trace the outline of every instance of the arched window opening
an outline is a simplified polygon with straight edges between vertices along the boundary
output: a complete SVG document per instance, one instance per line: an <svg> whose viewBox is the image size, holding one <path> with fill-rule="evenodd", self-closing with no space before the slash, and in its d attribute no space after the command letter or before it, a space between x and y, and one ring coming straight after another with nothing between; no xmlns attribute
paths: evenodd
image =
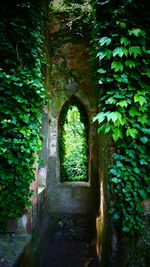
<svg viewBox="0 0 150 267"><path fill-rule="evenodd" d="M59 142L60 167L61 182L68 181L88 181L88 124L87 115L85 111L81 105L76 101L72 99L62 110L61 119Z"/></svg>

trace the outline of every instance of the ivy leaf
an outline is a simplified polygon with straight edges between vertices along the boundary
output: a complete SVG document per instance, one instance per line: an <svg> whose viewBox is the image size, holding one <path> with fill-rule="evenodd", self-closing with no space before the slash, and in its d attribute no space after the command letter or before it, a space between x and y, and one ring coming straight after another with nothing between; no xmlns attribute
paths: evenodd
<svg viewBox="0 0 150 267"><path fill-rule="evenodd" d="M114 104L118 101L113 97L109 97L107 101L106 100L106 104Z"/></svg>
<svg viewBox="0 0 150 267"><path fill-rule="evenodd" d="M138 133L138 131L134 128L129 128L128 130L127 128L126 135L129 136L130 136L134 139L137 137Z"/></svg>
<svg viewBox="0 0 150 267"><path fill-rule="evenodd" d="M127 83L128 83L128 79L126 74L122 74L121 76L122 82Z"/></svg>
<svg viewBox="0 0 150 267"><path fill-rule="evenodd" d="M104 81L101 79L97 82L101 85L101 83L102 85Z"/></svg>
<svg viewBox="0 0 150 267"><path fill-rule="evenodd" d="M138 89L136 87L129 84L128 85L128 89L132 91L136 91Z"/></svg>
<svg viewBox="0 0 150 267"><path fill-rule="evenodd" d="M121 121L122 115L121 117L121 112L120 114L117 110L116 112L110 112L107 116L108 121L113 120L111 121L116 122L117 120Z"/></svg>
<svg viewBox="0 0 150 267"><path fill-rule="evenodd" d="M138 191L142 198L145 199L147 198L147 193L142 189L138 189Z"/></svg>
<svg viewBox="0 0 150 267"><path fill-rule="evenodd" d="M148 54L150 54L150 50L145 50L144 52ZM147 62L147 61L146 60L146 62Z"/></svg>
<svg viewBox="0 0 150 267"><path fill-rule="evenodd" d="M143 116L138 117L138 122L141 122L143 124L147 123L148 119L148 115L146 114L141 115Z"/></svg>
<svg viewBox="0 0 150 267"><path fill-rule="evenodd" d="M143 70L145 75L147 75L150 79L150 68L144 67Z"/></svg>
<svg viewBox="0 0 150 267"><path fill-rule="evenodd" d="M119 82L123 81L122 80L121 76L117 74L115 74L113 75L115 79Z"/></svg>
<svg viewBox="0 0 150 267"><path fill-rule="evenodd" d="M106 128L104 132L107 133L111 131L111 127L110 126L106 127ZM109 125L109 124L108 123L108 125Z"/></svg>
<svg viewBox="0 0 150 267"><path fill-rule="evenodd" d="M106 73L106 70L102 68L100 68L100 70L99 68L97 72L102 74Z"/></svg>
<svg viewBox="0 0 150 267"><path fill-rule="evenodd" d="M6 152L7 150L7 148L1 148L2 154Z"/></svg>
<svg viewBox="0 0 150 267"><path fill-rule="evenodd" d="M106 0L104 1L98 2L98 4L103 6L103 5L107 4L110 0Z"/></svg>
<svg viewBox="0 0 150 267"><path fill-rule="evenodd" d="M110 58L112 54L112 50L109 49L105 49L105 54L108 59L110 59Z"/></svg>
<svg viewBox="0 0 150 267"><path fill-rule="evenodd" d="M124 55L127 56L128 54L128 50L124 47L118 47L114 49L113 52L113 56L114 58L117 54L120 58L121 57Z"/></svg>
<svg viewBox="0 0 150 267"><path fill-rule="evenodd" d="M122 129L115 127L113 129L114 134L113 132L113 138L115 142L120 138L122 139L123 138Z"/></svg>
<svg viewBox="0 0 150 267"><path fill-rule="evenodd" d="M133 60L127 60L125 63L125 65L131 69L131 68L135 68L136 64Z"/></svg>
<svg viewBox="0 0 150 267"><path fill-rule="evenodd" d="M119 82L121 82L128 83L128 79L126 74L122 74L121 76L117 74L115 74L113 75L115 79Z"/></svg>
<svg viewBox="0 0 150 267"><path fill-rule="evenodd" d="M129 113L131 117L138 116L140 115L140 113L135 106L132 106L129 111Z"/></svg>
<svg viewBox="0 0 150 267"><path fill-rule="evenodd" d="M108 77L106 77L106 82L112 82L114 80L112 78Z"/></svg>
<svg viewBox="0 0 150 267"><path fill-rule="evenodd" d="M134 102L136 102L134 103L139 102L140 106L143 106L144 103L147 103L147 100L142 96L138 94L137 93L134 97Z"/></svg>
<svg viewBox="0 0 150 267"><path fill-rule="evenodd" d="M111 69L114 69L115 72L122 71L123 71L123 64L121 62L117 61L113 61L111 65Z"/></svg>
<svg viewBox="0 0 150 267"><path fill-rule="evenodd" d="M122 165L121 161L117 160L116 162L116 166L119 167L123 167L123 163Z"/></svg>
<svg viewBox="0 0 150 267"><path fill-rule="evenodd" d="M127 182L126 187L127 189L131 189L131 183L129 182Z"/></svg>
<svg viewBox="0 0 150 267"><path fill-rule="evenodd" d="M98 128L98 133L104 132L107 127L107 124L103 124L102 126Z"/></svg>
<svg viewBox="0 0 150 267"><path fill-rule="evenodd" d="M122 28L126 28L126 23L120 21L116 21L116 24L120 26Z"/></svg>
<svg viewBox="0 0 150 267"><path fill-rule="evenodd" d="M106 56L105 52L101 51L97 53L97 58L98 56L100 61L102 59Z"/></svg>
<svg viewBox="0 0 150 267"><path fill-rule="evenodd" d="M112 182L117 183L120 181L118 178L112 178L112 180L111 178Z"/></svg>
<svg viewBox="0 0 150 267"><path fill-rule="evenodd" d="M122 107L127 107L128 105L127 101L125 100L124 100L117 102L116 106L117 105L118 107L118 105Z"/></svg>
<svg viewBox="0 0 150 267"><path fill-rule="evenodd" d="M111 42L111 38L106 37L102 37L99 41L100 46L106 45L107 47Z"/></svg>
<svg viewBox="0 0 150 267"><path fill-rule="evenodd" d="M104 49L104 51L101 51L97 53L97 57L99 57L99 60L104 59L102 58L107 57L109 59L111 57L112 51L108 49Z"/></svg>
<svg viewBox="0 0 150 267"><path fill-rule="evenodd" d="M120 43L126 45L124 46L130 45L131 41L127 38L126 37L122 37L120 40Z"/></svg>
<svg viewBox="0 0 150 267"><path fill-rule="evenodd" d="M142 30L138 28L133 28L133 29L128 31L129 35L133 35L137 37L141 36L145 37L146 34L145 31Z"/></svg>
<svg viewBox="0 0 150 267"><path fill-rule="evenodd" d="M104 112L100 112L100 113L96 115L93 119L93 121L94 123L97 119L100 124L103 120L104 120L106 115L105 114Z"/></svg>
<svg viewBox="0 0 150 267"><path fill-rule="evenodd" d="M125 232L130 232L130 228L128 227L124 227L121 229Z"/></svg>
<svg viewBox="0 0 150 267"><path fill-rule="evenodd" d="M140 141L145 144L148 142L148 138L145 136L141 137L140 136Z"/></svg>
<svg viewBox="0 0 150 267"><path fill-rule="evenodd" d="M131 46L129 49L129 54L132 55L132 53L135 59L138 55L142 55L142 52L140 47L138 46Z"/></svg>
<svg viewBox="0 0 150 267"><path fill-rule="evenodd" d="M120 215L117 213L116 212L113 216L113 218L117 220L118 219L120 218Z"/></svg>
<svg viewBox="0 0 150 267"><path fill-rule="evenodd" d="M147 165L147 162L145 160L141 159L140 162L141 165ZM140 139L141 141L141 138Z"/></svg>

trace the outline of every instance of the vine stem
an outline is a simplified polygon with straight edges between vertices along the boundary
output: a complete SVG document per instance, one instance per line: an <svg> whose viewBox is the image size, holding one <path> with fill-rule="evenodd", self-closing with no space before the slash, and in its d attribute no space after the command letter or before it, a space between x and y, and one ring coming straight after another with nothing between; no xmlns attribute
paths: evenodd
<svg viewBox="0 0 150 267"><path fill-rule="evenodd" d="M20 60L18 47L18 43L16 43L16 48L17 60L19 61Z"/></svg>

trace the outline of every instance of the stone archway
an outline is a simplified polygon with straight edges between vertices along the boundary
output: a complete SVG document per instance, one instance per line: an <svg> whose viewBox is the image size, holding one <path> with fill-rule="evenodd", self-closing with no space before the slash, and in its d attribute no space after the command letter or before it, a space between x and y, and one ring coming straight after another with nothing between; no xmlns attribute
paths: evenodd
<svg viewBox="0 0 150 267"><path fill-rule="evenodd" d="M95 195L98 177L93 176L93 173L95 173L96 169L92 169L93 161L99 156L95 154L94 145L96 136L96 132L94 133L92 125L92 117L89 100L85 97L85 101L81 99L80 94L72 96L70 91L70 96L65 98L64 95L61 100L60 96L55 93L55 97L54 104L51 105L51 112L50 135L50 139L49 143L50 151L49 164L48 181L47 192L49 211L53 213L63 213L61 212L68 213L94 213L96 206L96 201L97 197ZM89 119L89 172L88 176L89 176L88 182L76 182L66 183L68 182L62 183L60 181L60 164L59 153L58 132L60 116L62 108L68 100L73 97L79 99L80 103L84 103L85 108L86 108ZM93 137L95 133L95 138Z"/></svg>
<svg viewBox="0 0 150 267"><path fill-rule="evenodd" d="M69 247L69 244L79 244L80 239L82 248L79 254L84 254L84 248L87 244L90 248L91 241L95 236L95 226L99 203L99 180L98 163L99 153L97 129L96 125L92 122L94 117L97 113L97 104L98 96L88 68L88 52L89 42L88 35L84 38L78 36L69 28L64 19L63 15L57 13L56 17L57 23L57 28L53 27L53 22L55 18L51 18L46 44L47 48L47 58L49 65L46 72L46 87L47 93L51 101L50 105L44 110L43 123L43 128L46 138L43 145L43 153L45 160L44 166L45 171L46 191L46 205L49 216L50 230L50 249L53 254L53 248L56 246L54 253L62 253L60 247L65 246L64 256ZM88 181L66 182L60 182L60 176L59 137L59 126L62 109L70 99L74 99L81 104L86 112L88 120L88 143L89 153L88 176ZM71 241L72 239L72 243L67 243Z"/></svg>

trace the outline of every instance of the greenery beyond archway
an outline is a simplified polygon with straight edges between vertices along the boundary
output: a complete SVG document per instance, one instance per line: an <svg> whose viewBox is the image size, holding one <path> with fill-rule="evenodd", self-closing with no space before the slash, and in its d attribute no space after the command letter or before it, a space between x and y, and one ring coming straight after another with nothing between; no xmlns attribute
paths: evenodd
<svg viewBox="0 0 150 267"><path fill-rule="evenodd" d="M63 108L63 118L61 123L60 136L60 143L59 150L60 154L61 176L61 181L87 181L88 177L88 149L87 126L87 122L86 115L78 104L73 102Z"/></svg>

